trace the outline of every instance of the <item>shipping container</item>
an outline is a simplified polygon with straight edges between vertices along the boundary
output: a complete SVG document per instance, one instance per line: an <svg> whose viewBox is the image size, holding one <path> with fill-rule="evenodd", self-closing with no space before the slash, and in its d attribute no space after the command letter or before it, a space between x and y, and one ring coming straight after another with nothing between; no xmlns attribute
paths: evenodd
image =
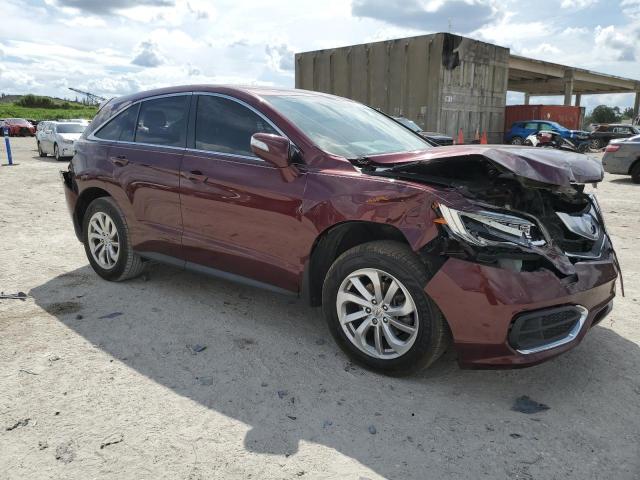
<svg viewBox="0 0 640 480"><path fill-rule="evenodd" d="M584 117L584 107L556 105L510 105L505 107L505 131L509 130L514 122L532 120L544 120L557 122L567 128L577 130L582 129L582 120Z"/></svg>
<svg viewBox="0 0 640 480"><path fill-rule="evenodd" d="M427 35L295 54L295 88L325 92L353 99L378 109L392 116L401 116L411 119L426 131L442 132L455 138L461 128L467 142L472 141L476 132L488 132L489 143L502 143L508 76L509 49L447 33Z"/></svg>

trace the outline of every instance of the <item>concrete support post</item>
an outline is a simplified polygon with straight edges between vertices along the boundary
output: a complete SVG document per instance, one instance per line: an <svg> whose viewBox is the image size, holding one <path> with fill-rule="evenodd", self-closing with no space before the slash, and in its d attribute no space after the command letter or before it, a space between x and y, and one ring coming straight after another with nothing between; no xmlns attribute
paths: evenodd
<svg viewBox="0 0 640 480"><path fill-rule="evenodd" d="M573 79L574 75L572 70L566 70L564 77L564 106L571 106L572 101L573 89Z"/></svg>
<svg viewBox="0 0 640 480"><path fill-rule="evenodd" d="M525 105L529 105L530 103L530 95L529 93L525 93L524 99L524 103Z"/></svg>
<svg viewBox="0 0 640 480"><path fill-rule="evenodd" d="M575 98L575 106L579 107L580 105L581 107L581 95L580 93L576 93Z"/></svg>
<svg viewBox="0 0 640 480"><path fill-rule="evenodd" d="M634 110L634 118L638 118L640 115L640 91L637 91L635 95Z"/></svg>

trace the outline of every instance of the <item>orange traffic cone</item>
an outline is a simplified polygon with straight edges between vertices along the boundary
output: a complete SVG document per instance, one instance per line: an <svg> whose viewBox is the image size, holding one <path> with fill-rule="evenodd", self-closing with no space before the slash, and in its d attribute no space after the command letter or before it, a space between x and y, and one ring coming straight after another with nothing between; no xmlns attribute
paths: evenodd
<svg viewBox="0 0 640 480"><path fill-rule="evenodd" d="M464 144L464 137L462 128L460 128L458 134L457 140L457 144L462 145L460 144Z"/></svg>
<svg viewBox="0 0 640 480"><path fill-rule="evenodd" d="M480 144L488 144L487 133L486 129L485 131L484 129L480 142Z"/></svg>

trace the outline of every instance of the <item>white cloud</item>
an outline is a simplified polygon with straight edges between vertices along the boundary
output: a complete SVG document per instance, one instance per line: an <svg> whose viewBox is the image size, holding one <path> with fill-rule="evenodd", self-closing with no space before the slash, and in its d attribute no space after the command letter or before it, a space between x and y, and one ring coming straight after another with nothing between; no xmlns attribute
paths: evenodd
<svg viewBox="0 0 640 480"><path fill-rule="evenodd" d="M267 45L265 50L268 58L268 62L271 68L278 71L292 72L294 69L294 51L287 44L281 44L279 45Z"/></svg>
<svg viewBox="0 0 640 480"><path fill-rule="evenodd" d="M589 7L595 5L600 0L561 0L561 8L581 9Z"/></svg>
<svg viewBox="0 0 640 480"><path fill-rule="evenodd" d="M138 52L131 62L132 64L144 67L151 67L149 68L157 67L167 62L160 52L157 44L151 40L147 40L140 43L138 47Z"/></svg>
<svg viewBox="0 0 640 480"><path fill-rule="evenodd" d="M613 55L616 60L632 62L636 60L636 42L630 42L629 37L621 32L613 25L605 27L597 26L595 30L595 44L598 50L607 54Z"/></svg>

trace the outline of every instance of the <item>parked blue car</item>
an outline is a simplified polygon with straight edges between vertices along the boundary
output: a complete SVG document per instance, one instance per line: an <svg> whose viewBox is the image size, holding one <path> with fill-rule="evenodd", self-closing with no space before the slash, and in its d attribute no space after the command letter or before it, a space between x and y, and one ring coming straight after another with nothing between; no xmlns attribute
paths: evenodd
<svg viewBox="0 0 640 480"><path fill-rule="evenodd" d="M576 145L589 140L589 136L588 132L577 130L570 130L556 122L543 120L530 120L528 121L521 121L513 123L510 130L505 132L504 139L505 143L516 145L522 145L527 137L540 131L546 130L556 132L564 138L571 141Z"/></svg>

